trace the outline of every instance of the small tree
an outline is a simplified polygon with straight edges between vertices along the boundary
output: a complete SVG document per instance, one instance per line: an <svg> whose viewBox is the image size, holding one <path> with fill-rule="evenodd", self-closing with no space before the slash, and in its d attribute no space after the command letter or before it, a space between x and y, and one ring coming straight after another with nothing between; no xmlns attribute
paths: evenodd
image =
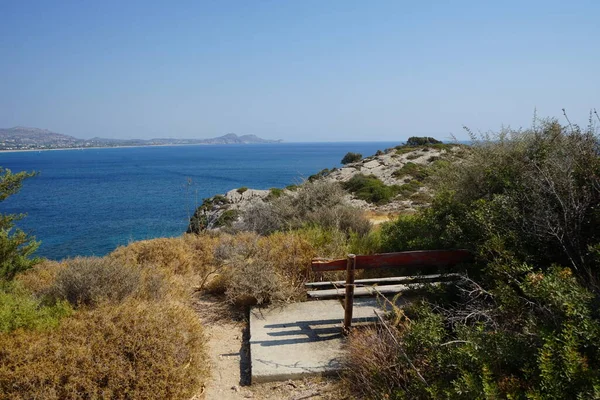
<svg viewBox="0 0 600 400"><path fill-rule="evenodd" d="M358 153L348 152L343 158L341 161L341 164L347 164L357 162L361 160L362 158L362 154Z"/></svg>
<svg viewBox="0 0 600 400"><path fill-rule="evenodd" d="M409 146L419 146L431 144L438 144L442 143L442 142L432 137L409 137L406 144Z"/></svg>
<svg viewBox="0 0 600 400"><path fill-rule="evenodd" d="M19 229L14 229L14 222L24 217L24 215L7 214L7 215L0 214L0 281L12 280L17 273L25 270L33 266L38 260L35 258L31 258L32 253L38 248L39 244L35 239ZM0 167L0 202L19 191L24 180L35 175L35 173L27 172L21 172L14 174L8 169Z"/></svg>

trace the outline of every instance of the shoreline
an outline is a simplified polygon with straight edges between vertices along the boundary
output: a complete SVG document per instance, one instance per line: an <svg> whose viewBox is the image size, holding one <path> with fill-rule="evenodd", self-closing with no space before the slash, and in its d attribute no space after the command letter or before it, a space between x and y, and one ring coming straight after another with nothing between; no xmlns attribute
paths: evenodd
<svg viewBox="0 0 600 400"><path fill-rule="evenodd" d="M226 144L224 143L220 144L200 143L194 143L192 144L167 144L145 145L117 146L106 146L84 147L55 148L26 149L22 149L0 150L0 154L5 153L31 152L52 151L84 150L103 149L112 149L135 148L165 147L197 146L207 146L224 145L228 146L231 145L235 145L278 144L282 143L230 143Z"/></svg>

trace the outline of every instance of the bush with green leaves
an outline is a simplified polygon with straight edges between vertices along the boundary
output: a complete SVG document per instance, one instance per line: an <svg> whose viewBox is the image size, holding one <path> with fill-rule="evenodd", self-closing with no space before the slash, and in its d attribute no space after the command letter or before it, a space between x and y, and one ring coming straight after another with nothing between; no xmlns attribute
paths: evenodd
<svg viewBox="0 0 600 400"><path fill-rule="evenodd" d="M418 137L412 136L414 137L409 137L406 143L407 146L420 146L432 144L441 144L442 142L432 137Z"/></svg>
<svg viewBox="0 0 600 400"><path fill-rule="evenodd" d="M32 256L39 245L34 239L21 230L15 227L15 222L24 216L11 214L6 215L0 214L0 281L5 281L12 280L16 274L32 267L38 260ZM35 175L35 173L22 172L12 173L11 170L0 167L0 202L4 201L10 196L16 194L21 188L24 180Z"/></svg>
<svg viewBox="0 0 600 400"><path fill-rule="evenodd" d="M224 195L216 195L212 197L204 199L202 204L196 209L193 215L190 219L186 233L199 233L206 230L218 227L225 226L233 221L238 216L231 213L222 218L223 210L227 210L230 201ZM238 193L243 194L245 190L241 192L238 188Z"/></svg>
<svg viewBox="0 0 600 400"><path fill-rule="evenodd" d="M66 301L60 301L53 304L45 304L42 300L35 297L20 285L16 283L12 282L9 284L5 284L0 287L0 333L5 333L14 331L18 329L33 330L39 330L55 328L63 317L70 315L72 313L72 309Z"/></svg>
<svg viewBox="0 0 600 400"><path fill-rule="evenodd" d="M437 194L431 206L412 216L404 216L382 228L382 246L388 251L465 248L474 252L477 262L463 267L467 278L450 291L398 313L386 328L366 339L357 336L354 341L362 356L350 360L350 380L386 382L385 386L371 387L364 396L375 398L506 398L522 399L600 398L600 229L600 142L594 127L562 126L554 120L545 120L528 130L508 131L473 139L475 144L468 157L458 164L449 164L436 171ZM395 337L387 355L393 368L367 368L376 356L360 340L389 341L386 335Z"/></svg>
<svg viewBox="0 0 600 400"><path fill-rule="evenodd" d="M348 181L343 184L344 188L354 194L355 197L362 200L379 205L387 203L392 200L393 197L397 195L399 191L399 187L395 186L389 186L373 175L356 174Z"/></svg>
<svg viewBox="0 0 600 400"><path fill-rule="evenodd" d="M341 159L341 164L348 164L357 162L361 160L363 155L359 153L349 152Z"/></svg>

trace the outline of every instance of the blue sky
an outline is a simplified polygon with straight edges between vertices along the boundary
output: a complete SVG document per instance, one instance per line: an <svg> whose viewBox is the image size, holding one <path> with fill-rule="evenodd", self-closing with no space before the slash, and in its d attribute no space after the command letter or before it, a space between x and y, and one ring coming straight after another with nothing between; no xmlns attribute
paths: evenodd
<svg viewBox="0 0 600 400"><path fill-rule="evenodd" d="M95 1L56 1L0 0L0 128L21 125L45 128L83 138L96 136L122 138L183 137L209 138L231 132L295 141L401 141L412 135L465 138L463 124L476 131L498 130L502 125L530 126L535 107L541 116L562 117L563 106L572 120L585 125L591 107L600 109L600 1L586 1L324 1Z"/></svg>

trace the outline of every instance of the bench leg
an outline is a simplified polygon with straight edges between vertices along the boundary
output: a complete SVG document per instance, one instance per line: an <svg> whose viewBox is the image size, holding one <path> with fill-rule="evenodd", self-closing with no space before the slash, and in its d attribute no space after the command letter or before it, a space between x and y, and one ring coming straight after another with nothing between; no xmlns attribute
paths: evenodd
<svg viewBox="0 0 600 400"><path fill-rule="evenodd" d="M353 306L354 284L355 278L356 256L353 254L349 254L347 259L345 295L345 309L343 330L343 334L345 335L349 334L351 328L351 324L353 313Z"/></svg>

